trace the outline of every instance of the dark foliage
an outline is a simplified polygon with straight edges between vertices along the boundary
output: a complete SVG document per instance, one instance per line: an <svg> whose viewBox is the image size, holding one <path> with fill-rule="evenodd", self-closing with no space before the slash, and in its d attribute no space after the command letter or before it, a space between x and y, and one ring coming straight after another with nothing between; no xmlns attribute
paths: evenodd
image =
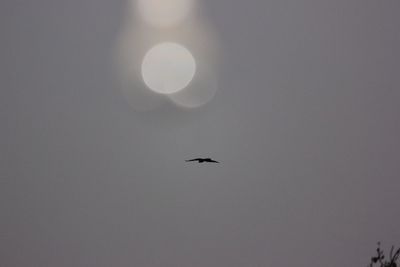
<svg viewBox="0 0 400 267"><path fill-rule="evenodd" d="M385 256L384 252L381 248L380 246L380 242L378 242L378 247L376 250L377 254L373 258L372 256L370 265L367 267L397 267L400 254L400 248L395 251L394 246L391 247L391 252L390 250L389 258L385 258Z"/></svg>

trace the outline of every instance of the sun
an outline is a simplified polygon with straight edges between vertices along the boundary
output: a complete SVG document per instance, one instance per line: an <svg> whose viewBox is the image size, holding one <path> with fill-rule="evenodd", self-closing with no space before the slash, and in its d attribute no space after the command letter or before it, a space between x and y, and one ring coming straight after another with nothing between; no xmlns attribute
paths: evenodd
<svg viewBox="0 0 400 267"><path fill-rule="evenodd" d="M196 63L194 58L190 51L182 45L175 43L166 42L157 45L151 48L146 54L143 60L141 68L142 76L144 82L148 88L155 92L162 94L172 94L180 91L188 86L194 77L196 70Z"/></svg>

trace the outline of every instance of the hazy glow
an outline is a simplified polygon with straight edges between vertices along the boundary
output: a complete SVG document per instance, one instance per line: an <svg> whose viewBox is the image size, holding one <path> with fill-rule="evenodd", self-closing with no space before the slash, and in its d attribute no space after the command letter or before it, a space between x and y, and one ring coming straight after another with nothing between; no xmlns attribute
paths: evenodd
<svg viewBox="0 0 400 267"><path fill-rule="evenodd" d="M182 90L174 94L168 95L168 98L173 101L176 105L187 108L196 108L202 106L211 101L214 97L216 93L218 88L217 79L217 71L211 60L205 56L199 56L203 53L199 53L195 46L193 46L195 50L193 52L196 59L196 74L189 86Z"/></svg>
<svg viewBox="0 0 400 267"><path fill-rule="evenodd" d="M209 77L197 77L193 80L192 85L179 92L175 94L168 95L169 99L173 101L176 105L187 108L196 108L202 106L206 104L213 99L216 93L217 89L217 84L215 78Z"/></svg>
<svg viewBox="0 0 400 267"><path fill-rule="evenodd" d="M128 0L129 6L126 10L126 16L115 46L115 63L116 77L119 84L119 88L130 105L137 111L148 111L157 109L164 105L173 104L179 107L190 108L196 108L202 106L212 100L217 90L217 84L218 76L217 72L220 53L217 35L213 28L203 16L196 11L200 3L196 0Z"/></svg>
<svg viewBox="0 0 400 267"><path fill-rule="evenodd" d="M188 86L193 78L196 71L196 63L191 53L184 47L175 43L162 43L155 46L148 51L143 60L141 71L142 73L143 80L150 89L158 93L165 94L170 94L178 92Z"/></svg>
<svg viewBox="0 0 400 267"><path fill-rule="evenodd" d="M184 20L189 15L193 8L194 4L194 0L138 0L138 9L142 18L147 22L152 25L156 27L171 27L176 25Z"/></svg>

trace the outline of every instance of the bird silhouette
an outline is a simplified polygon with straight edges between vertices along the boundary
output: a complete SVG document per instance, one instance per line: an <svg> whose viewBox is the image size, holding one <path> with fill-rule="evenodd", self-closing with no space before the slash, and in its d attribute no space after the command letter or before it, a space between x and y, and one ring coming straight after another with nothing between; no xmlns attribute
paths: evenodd
<svg viewBox="0 0 400 267"><path fill-rule="evenodd" d="M203 162L212 163L221 163L210 158L196 158L194 159L186 160L186 162L193 162L197 161L199 163L205 163Z"/></svg>

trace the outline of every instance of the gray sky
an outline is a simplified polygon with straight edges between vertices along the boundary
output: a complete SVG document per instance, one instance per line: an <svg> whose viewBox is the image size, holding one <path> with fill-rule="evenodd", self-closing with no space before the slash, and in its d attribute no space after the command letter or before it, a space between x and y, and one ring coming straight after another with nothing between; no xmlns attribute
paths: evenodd
<svg viewBox="0 0 400 267"><path fill-rule="evenodd" d="M26 1L4 0L0 2L0 146L0 266L11 267L75 266L156 267L311 266L365 266L374 252L376 241L381 240L385 248L393 244L399 245L400 155L400 32L400 0L342 0L206 0L202 2L206 17L218 33L223 54L219 77L219 90L213 101L199 109L181 110L168 105L148 113L137 112L127 102L118 88L112 63L112 51L122 23L127 1L91 0L46 0ZM185 164L186 158L209 155L223 163L218 165Z"/></svg>

